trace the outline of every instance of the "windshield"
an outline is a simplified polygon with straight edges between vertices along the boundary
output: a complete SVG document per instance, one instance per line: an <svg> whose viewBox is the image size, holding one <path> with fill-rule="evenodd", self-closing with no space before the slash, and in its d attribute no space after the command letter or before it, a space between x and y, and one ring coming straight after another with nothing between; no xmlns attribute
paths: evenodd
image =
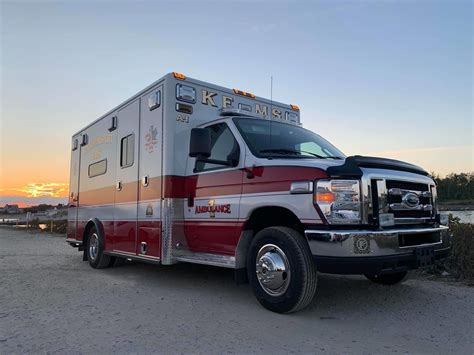
<svg viewBox="0 0 474 355"><path fill-rule="evenodd" d="M244 118L233 118L234 122L253 154L258 157L267 158L273 157L284 158L309 158L332 159L341 159L345 158L344 154L327 141L318 135L310 131L297 126L264 120Z"/></svg>

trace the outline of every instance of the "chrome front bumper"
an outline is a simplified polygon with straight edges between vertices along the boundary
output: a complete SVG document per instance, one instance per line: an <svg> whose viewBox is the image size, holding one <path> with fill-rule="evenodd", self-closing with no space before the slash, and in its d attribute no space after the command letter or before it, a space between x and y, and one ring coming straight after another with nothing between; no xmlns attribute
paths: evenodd
<svg viewBox="0 0 474 355"><path fill-rule="evenodd" d="M315 257L325 257L360 258L388 256L405 255L412 253L416 248L425 247L431 247L437 250L443 250L450 247L450 237L448 227L442 226L429 228L402 228L379 230L306 230L305 233L307 239L312 253Z"/></svg>

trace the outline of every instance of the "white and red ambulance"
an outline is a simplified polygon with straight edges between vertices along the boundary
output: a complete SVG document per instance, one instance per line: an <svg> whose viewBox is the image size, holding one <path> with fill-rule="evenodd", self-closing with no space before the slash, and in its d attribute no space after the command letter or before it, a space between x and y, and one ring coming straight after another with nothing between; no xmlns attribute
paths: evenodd
<svg viewBox="0 0 474 355"><path fill-rule="evenodd" d="M234 268L239 283L248 280L261 304L272 311L287 313L301 309L310 303L316 291L317 272L366 275L372 281L383 284L394 284L403 280L409 270L431 264L448 253L450 241L448 230L438 212L435 183L422 168L406 163L387 159L357 156L348 157L323 138L301 127L299 107L264 99L240 90L233 90L189 78L179 73L170 73L73 135L72 146L67 242L80 250L93 268L110 267L119 260L128 259L166 265L184 262Z"/></svg>

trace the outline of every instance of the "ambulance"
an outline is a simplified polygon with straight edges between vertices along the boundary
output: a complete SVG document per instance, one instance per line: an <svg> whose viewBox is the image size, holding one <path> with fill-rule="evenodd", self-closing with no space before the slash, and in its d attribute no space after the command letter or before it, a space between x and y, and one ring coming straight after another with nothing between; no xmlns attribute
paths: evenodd
<svg viewBox="0 0 474 355"><path fill-rule="evenodd" d="M179 263L195 263L235 269L236 282L249 282L257 299L265 308L278 313L295 312L309 305L315 295L318 273L359 274L378 284L393 285L402 282L410 270L433 264L435 260L445 257L450 247L450 236L445 218L438 213L436 185L423 168L400 161L373 157L347 156L322 137L302 127L299 107L272 101L238 89L229 89L190 78L174 71L160 79L74 134L72 140L67 242L83 253L83 259L96 269L111 267L125 260L167 265Z"/></svg>

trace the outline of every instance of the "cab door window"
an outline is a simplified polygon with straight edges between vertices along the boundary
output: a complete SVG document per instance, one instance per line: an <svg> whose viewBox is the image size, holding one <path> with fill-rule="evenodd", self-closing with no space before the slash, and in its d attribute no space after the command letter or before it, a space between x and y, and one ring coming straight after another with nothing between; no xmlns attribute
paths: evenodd
<svg viewBox="0 0 474 355"><path fill-rule="evenodd" d="M209 158L211 160L234 162L233 166L237 166L240 154L240 149L237 141L226 123L218 123L205 128L210 129L211 135L211 154ZM199 172L215 170L229 168L229 166L202 161L197 161L195 171Z"/></svg>

